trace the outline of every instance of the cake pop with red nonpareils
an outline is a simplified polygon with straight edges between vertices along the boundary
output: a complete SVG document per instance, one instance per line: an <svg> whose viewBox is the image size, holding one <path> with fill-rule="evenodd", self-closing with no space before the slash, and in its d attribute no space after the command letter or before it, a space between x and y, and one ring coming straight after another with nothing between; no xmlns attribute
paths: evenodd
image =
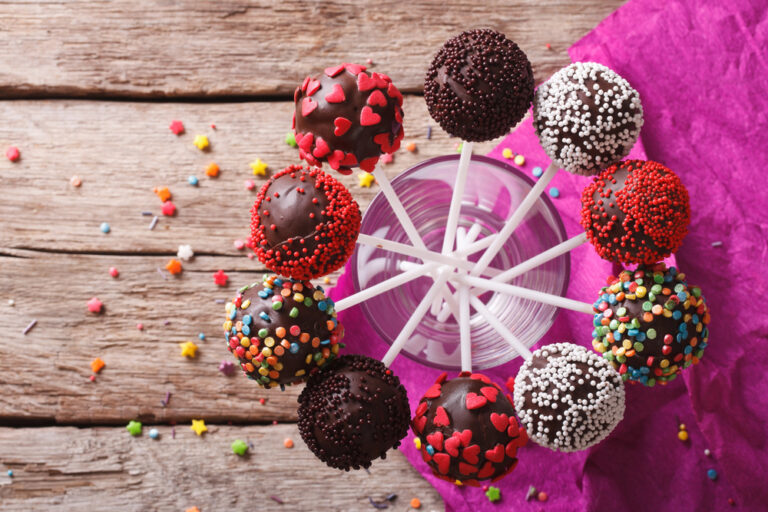
<svg viewBox="0 0 768 512"><path fill-rule="evenodd" d="M585 188L582 194L581 224L585 228L587 237L602 258L615 262L650 264L656 263L678 250L686 234L690 220L690 208L688 192L676 174L659 163L639 160L628 160L612 166L601 172L590 185Z"/></svg>
<svg viewBox="0 0 768 512"><path fill-rule="evenodd" d="M517 449L527 443L527 434L517 421L511 397L507 395L485 375L464 372L452 380L446 380L446 375L442 374L421 399L411 423L412 429L419 439L423 459L429 464L435 475L448 481L477 486L481 480L498 480L513 470L517 463Z"/></svg>
<svg viewBox="0 0 768 512"><path fill-rule="evenodd" d="M293 165L274 175L261 189L251 211L251 245L262 263L273 272L296 279L305 280L324 276L342 267L354 250L361 223L360 211L350 192L338 181L319 169Z"/></svg>
<svg viewBox="0 0 768 512"><path fill-rule="evenodd" d="M312 452L329 466L343 470L367 468L375 458L385 458L387 450L398 447L401 439L407 434L410 415L407 393L397 377L379 361L362 355L348 355L338 358L310 377L305 388L299 397L298 426L302 438Z"/></svg>
<svg viewBox="0 0 768 512"><path fill-rule="evenodd" d="M569 343L555 343L543 347L533 352L532 357L522 365L515 379L514 396L514 405L521 422L531 439L539 444L558 451L571 452L585 449L598 443L607 437L623 417L625 406L624 384L620 376L608 361L586 348Z"/></svg>
<svg viewBox="0 0 768 512"><path fill-rule="evenodd" d="M685 275L673 267L667 268L663 262L653 266L642 266L633 271L625 270L601 289L599 297L593 306L595 313L593 324L593 348L614 365L623 379L651 386L673 380L681 370L699 362L708 343L710 314L700 288L687 284Z"/></svg>
<svg viewBox="0 0 768 512"><path fill-rule="evenodd" d="M572 173L586 175L596 174L602 169L624 158L635 144L643 124L643 111L639 95L624 78L606 66L592 62L576 62L558 71L552 77L537 88L533 102L533 124L542 147L555 164Z"/></svg>
<svg viewBox="0 0 768 512"><path fill-rule="evenodd" d="M524 117L532 102L534 85L532 68L524 52L512 41L499 32L489 29L476 29L464 32L448 40L434 57L426 76L424 88L425 99L431 116L449 134L471 142L487 141L506 134Z"/></svg>
<svg viewBox="0 0 768 512"><path fill-rule="evenodd" d="M358 167L372 173L381 155L396 152L404 135L403 128L402 95L387 75L377 72L367 73L365 66L346 63L327 68L318 75L307 77L294 93L295 109L293 126L300 157L312 165L320 165L325 161L332 168L344 174L351 174L351 168Z"/></svg>

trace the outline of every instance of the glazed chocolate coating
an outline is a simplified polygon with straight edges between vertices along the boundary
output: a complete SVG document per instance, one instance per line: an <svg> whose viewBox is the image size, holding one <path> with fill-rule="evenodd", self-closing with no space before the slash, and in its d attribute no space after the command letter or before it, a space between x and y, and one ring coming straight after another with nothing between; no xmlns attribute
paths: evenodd
<svg viewBox="0 0 768 512"><path fill-rule="evenodd" d="M446 382L444 373L422 398L412 421L412 430L420 438L422 455L436 476L452 482L458 480L468 485L479 485L478 480L499 479L514 469L517 462L516 451L528 441L525 430L519 426L511 399L484 375L467 373Z"/></svg>
<svg viewBox="0 0 768 512"><path fill-rule="evenodd" d="M489 29L477 29L464 32L446 42L433 59L425 79L424 94L430 114L446 132L467 141L486 141L504 135L524 117L533 99L534 84L532 68L524 52L513 42L500 33Z"/></svg>
<svg viewBox="0 0 768 512"><path fill-rule="evenodd" d="M367 468L375 458L385 458L387 450L398 447L401 439L407 434L410 412L406 391L396 376L379 361L360 355L348 355L339 358L311 376L299 398L298 427L303 440L314 454L329 466L343 470Z"/></svg>
<svg viewBox="0 0 768 512"><path fill-rule="evenodd" d="M366 171L372 172L381 154L397 151L403 135L402 96L386 75L378 73L367 74L364 66L343 63L343 67L327 68L323 73L309 78L296 91L294 97L295 103L294 128L301 158L313 165L320 165L324 160L333 168L347 175L357 166Z"/></svg>
<svg viewBox="0 0 768 512"><path fill-rule="evenodd" d="M246 376L266 387L289 384L305 380L309 374L336 357L344 331L342 326L337 322L332 300L326 298L321 287L315 288L309 283L268 276L262 283L255 283L244 289L227 306L227 320L225 330L229 350L237 357ZM275 294L283 298L279 310L273 307ZM280 293L288 284L290 293L284 296Z"/></svg>
<svg viewBox="0 0 768 512"><path fill-rule="evenodd" d="M354 250L361 221L360 209L350 193L341 183L318 169L290 166L274 176L262 187L251 211L251 241L259 260L274 272L297 279L313 279L330 273L342 267Z"/></svg>

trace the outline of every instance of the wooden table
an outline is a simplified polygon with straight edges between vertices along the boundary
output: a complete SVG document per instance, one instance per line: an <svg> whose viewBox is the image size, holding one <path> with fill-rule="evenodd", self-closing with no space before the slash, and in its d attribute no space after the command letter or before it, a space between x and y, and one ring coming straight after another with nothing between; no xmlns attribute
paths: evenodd
<svg viewBox="0 0 768 512"><path fill-rule="evenodd" d="M274 171L297 160L296 152L283 142L290 125L293 89L307 74L339 61L366 62L390 75L406 94L406 142L416 142L417 152L400 151L388 169L392 176L422 159L455 151L456 142L434 125L419 94L426 65L445 39L467 28L486 25L502 31L519 43L533 63L538 83L568 61L567 48L623 2L619 0L446 2L412 1L402 5L350 0L255 2L230 0L187 2L136 0L129 2L71 1L5 2L0 5L3 51L0 60L0 150L15 145L22 151L18 163L0 159L0 500L1 510L201 510L374 510L368 500L398 494L390 509L406 510L411 497L419 497L425 510L442 509L441 499L396 450L366 471L343 473L328 469L305 448L295 427L298 387L266 392L238 374L227 378L218 369L219 362L230 358L219 335L224 307L214 301L231 297L237 287L260 279L263 268L232 245L248 235L248 210L256 195L243 186L252 175L248 163L259 157ZM190 244L196 255L176 277L162 270L181 244ZM169 187L179 212L173 217L163 217L153 187ZM342 179L364 207L378 190L361 188L355 175ZM253 443L248 457L234 456L229 445L237 438ZM195 359L181 357L179 343L193 339L200 347ZM191 144L195 134L208 134L211 150L203 153ZM145 424L143 436L132 438L124 428L131 419ZM205 419L209 431L200 437L190 430L191 419ZM104 314L90 314L86 305L94 295L104 303ZM172 119L183 120L187 132L177 138L167 127ZM228 287L217 287L211 275L220 269L229 275ZM204 168L213 161L222 169L218 179L206 178ZM106 367L90 382L92 359L104 359ZM154 231L143 211L161 216ZM197 188L186 183L189 174L201 179ZM291 451L282 445L287 437L297 442ZM158 440L149 439L151 426L161 432ZM491 150L493 142L479 145L478 152ZM107 235L99 229L104 221L112 227ZM71 185L73 175L82 179L81 187ZM109 267L117 267L120 277L110 277Z"/></svg>

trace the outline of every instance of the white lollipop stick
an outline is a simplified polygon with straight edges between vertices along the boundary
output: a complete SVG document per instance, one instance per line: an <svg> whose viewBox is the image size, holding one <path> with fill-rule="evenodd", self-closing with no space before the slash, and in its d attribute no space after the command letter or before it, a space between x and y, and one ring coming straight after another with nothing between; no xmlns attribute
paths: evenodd
<svg viewBox="0 0 768 512"><path fill-rule="evenodd" d="M377 165L373 173L381 189L389 203L400 223L413 245L421 249L427 249L421 237L387 177L385 172Z"/></svg>
<svg viewBox="0 0 768 512"><path fill-rule="evenodd" d="M421 301L381 361L386 367L390 366L393 361L402 349L419 323L426 313L432 301L439 291L446 283L448 277L448 273L442 269L438 271L438 276L435 281Z"/></svg>
<svg viewBox="0 0 768 512"><path fill-rule="evenodd" d="M496 236L488 248L477 263L476 268L470 272L474 276L480 275L488 266L493 259L536 202L556 173L558 168L553 162L528 193L502 229Z"/></svg>
<svg viewBox="0 0 768 512"><path fill-rule="evenodd" d="M473 143L464 141L462 146L458 169L455 179L451 203L446 226L442 248L442 254L450 254L453 250L454 242L460 214L462 199L465 187L469 164L472 156Z"/></svg>
<svg viewBox="0 0 768 512"><path fill-rule="evenodd" d="M455 279L478 288L490 290L539 302L592 315L594 314L592 304L585 303L551 294L504 283L500 283L487 279L470 276L457 275Z"/></svg>
<svg viewBox="0 0 768 512"><path fill-rule="evenodd" d="M531 351L508 329L500 321L477 297L471 295L470 300L471 305L488 321L489 325L497 331L502 338L510 344L517 352L521 356L528 361L532 356Z"/></svg>
<svg viewBox="0 0 768 512"><path fill-rule="evenodd" d="M461 285L458 292L459 296L459 318L460 344L461 364L462 372L472 372L472 366L470 320L470 313L469 309L470 299L468 285Z"/></svg>

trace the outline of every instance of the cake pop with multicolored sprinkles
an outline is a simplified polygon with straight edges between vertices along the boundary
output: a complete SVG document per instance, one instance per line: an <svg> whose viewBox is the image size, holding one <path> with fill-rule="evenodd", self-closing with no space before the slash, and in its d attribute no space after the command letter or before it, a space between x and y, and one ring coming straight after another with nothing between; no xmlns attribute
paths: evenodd
<svg viewBox="0 0 768 512"><path fill-rule="evenodd" d="M628 160L605 169L582 192L581 224L599 256L609 261L627 263L654 264L678 250L687 232L690 221L690 208L688 192L676 174L656 161Z"/></svg>
<svg viewBox="0 0 768 512"><path fill-rule="evenodd" d="M398 447L401 439L407 435L410 413L406 391L397 377L379 361L362 355L345 355L330 363L310 377L299 398L298 427L302 438L312 452L329 466L343 470L367 468L375 458L385 458L387 450Z"/></svg>
<svg viewBox="0 0 768 512"><path fill-rule="evenodd" d="M484 375L463 372L456 378L446 381L446 374L442 374L421 399L411 423L412 430L419 437L422 456L439 478L468 485L478 486L481 480L498 480L513 470L517 463L517 449L527 443L527 432L518 423L511 397L503 393L501 388Z"/></svg>
<svg viewBox="0 0 768 512"><path fill-rule="evenodd" d="M227 318L223 325L229 349L238 359L245 375L265 387L282 386L305 380L310 374L337 357L345 330L337 320L333 301L325 296L321 287L313 287L311 283L282 278L273 275L264 277L264 281L241 288L234 299L225 306Z"/></svg>
<svg viewBox="0 0 768 512"><path fill-rule="evenodd" d="M338 181L319 169L292 165L274 175L261 189L251 211L251 245L260 261L273 272L296 279L312 279L326 275L342 267L354 250L361 223L360 209L350 192Z"/></svg>
<svg viewBox="0 0 768 512"><path fill-rule="evenodd" d="M318 75L306 78L294 93L295 108L293 126L300 157L312 165L320 165L325 161L332 168L344 174L350 174L352 168L358 166L365 171L373 172L381 154L390 154L398 149L404 134L403 127L403 96L387 75L378 72L366 73L366 66L344 63L337 66L328 67Z"/></svg>
<svg viewBox="0 0 768 512"><path fill-rule="evenodd" d="M570 343L555 343L539 348L521 367L515 379L514 392L514 405L521 423L533 441L554 450L568 452L583 450L598 443L607 437L623 417L625 408L624 384L620 376L608 361L586 348Z"/></svg>
<svg viewBox="0 0 768 512"><path fill-rule="evenodd" d="M699 362L708 343L710 314L700 288L687 285L684 273L679 273L675 267L667 268L663 262L657 265L622 271L617 278L611 278L606 286L601 289L599 297L593 306L595 313L593 323L593 348L617 368L623 379L651 386L673 380L681 370Z"/></svg>
<svg viewBox="0 0 768 512"><path fill-rule="evenodd" d="M467 141L477 142L490 140L508 133L526 114L533 98L534 85L532 67L525 54L516 44L501 33L490 29L477 29L464 32L448 40L434 57L426 76L424 88L424 96L431 116L448 133Z"/></svg>
<svg viewBox="0 0 768 512"><path fill-rule="evenodd" d="M639 95L624 78L606 66L592 62L576 62L558 71L548 80L537 88L533 102L533 124L542 147L555 164L572 173L586 175L596 174L600 170L624 158L635 144L643 124L643 111Z"/></svg>

